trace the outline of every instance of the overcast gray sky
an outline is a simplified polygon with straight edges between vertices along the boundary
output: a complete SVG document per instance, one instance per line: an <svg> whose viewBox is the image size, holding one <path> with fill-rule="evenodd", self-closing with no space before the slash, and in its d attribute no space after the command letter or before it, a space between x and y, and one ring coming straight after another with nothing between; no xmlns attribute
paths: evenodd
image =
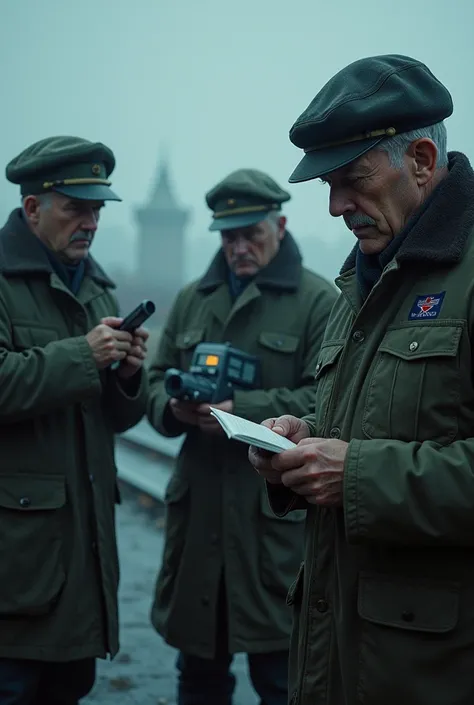
<svg viewBox="0 0 474 705"><path fill-rule="evenodd" d="M288 138L288 129L324 83L340 68L359 57L381 53L404 53L423 60L451 91L455 106L454 114L447 122L450 149L460 149L474 159L473 107L474 3L470 0L338 0L115 0L0 0L0 95L2 103L0 162L2 166L29 143L53 134L75 134L108 143L116 153L117 167L113 176L114 188L124 197L124 204L110 204L104 216L105 225L132 228L131 208L146 198L162 147L166 146L180 200L194 210L189 232L193 238L205 233L210 220L203 194L230 171L242 167L256 167L267 171L294 195L286 210L295 234L334 239L345 229L327 214L327 189L317 182L289 186L286 181L300 155ZM0 179L0 204L5 212L18 201L17 188ZM351 247L351 234L347 232L347 248Z"/></svg>

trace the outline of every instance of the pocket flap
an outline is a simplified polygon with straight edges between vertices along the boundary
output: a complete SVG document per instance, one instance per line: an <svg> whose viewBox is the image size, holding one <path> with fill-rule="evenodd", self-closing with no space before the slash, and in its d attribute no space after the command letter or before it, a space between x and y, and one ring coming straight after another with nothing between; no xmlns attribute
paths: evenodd
<svg viewBox="0 0 474 705"><path fill-rule="evenodd" d="M295 579L289 588L286 600L286 604L289 606L300 603L301 601L303 590L304 568L304 562L301 562L297 575Z"/></svg>
<svg viewBox="0 0 474 705"><path fill-rule="evenodd" d="M175 473L171 476L165 492L164 500L166 504L172 504L178 502L185 496L189 489L189 483L183 476Z"/></svg>
<svg viewBox="0 0 474 705"><path fill-rule="evenodd" d="M61 475L48 475L32 473L0 474L0 507L9 509L25 511L51 510L60 508L66 504L65 478Z"/></svg>
<svg viewBox="0 0 474 705"><path fill-rule="evenodd" d="M261 332L258 341L263 347L280 352L287 353L292 353L296 351L300 341L300 337L276 332Z"/></svg>
<svg viewBox="0 0 474 705"><path fill-rule="evenodd" d="M176 339L176 348L183 350L189 349L195 346L203 340L205 331L202 327L201 329L197 329L187 330L183 332L177 334Z"/></svg>
<svg viewBox="0 0 474 705"><path fill-rule="evenodd" d="M434 323L423 325L413 325L397 328L389 328L381 343L379 350L407 360L431 357L456 357L463 328L462 322L456 325L438 325Z"/></svg>
<svg viewBox="0 0 474 705"><path fill-rule="evenodd" d="M318 358L318 360L315 371L315 376L317 380L322 373L323 373L326 367L333 365L336 361L344 346L343 343L325 343L321 348Z"/></svg>
<svg viewBox="0 0 474 705"><path fill-rule="evenodd" d="M441 633L451 631L458 621L459 603L459 586L455 583L446 582L410 581L389 577L367 574L361 574L359 582L358 609L359 615L368 621L383 625L409 630Z"/></svg>

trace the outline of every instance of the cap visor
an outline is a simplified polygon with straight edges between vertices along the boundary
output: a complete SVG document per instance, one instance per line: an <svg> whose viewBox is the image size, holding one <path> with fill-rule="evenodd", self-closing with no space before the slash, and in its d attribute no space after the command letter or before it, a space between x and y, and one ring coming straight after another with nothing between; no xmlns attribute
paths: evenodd
<svg viewBox="0 0 474 705"><path fill-rule="evenodd" d="M212 222L209 228L210 231L220 231L240 228L247 227L266 220L269 215L270 211L259 211L257 212L232 215L220 218L215 218Z"/></svg>
<svg viewBox="0 0 474 705"><path fill-rule="evenodd" d="M320 177L342 167L347 165L370 150L382 141L383 137L330 147L324 149L316 150L306 153L289 178L289 183L295 183L302 182Z"/></svg>
<svg viewBox="0 0 474 705"><path fill-rule="evenodd" d="M71 198L82 200L105 201L111 200L114 201L121 201L122 199L115 194L109 187L103 184L84 184L80 185L76 185L56 187L53 190Z"/></svg>

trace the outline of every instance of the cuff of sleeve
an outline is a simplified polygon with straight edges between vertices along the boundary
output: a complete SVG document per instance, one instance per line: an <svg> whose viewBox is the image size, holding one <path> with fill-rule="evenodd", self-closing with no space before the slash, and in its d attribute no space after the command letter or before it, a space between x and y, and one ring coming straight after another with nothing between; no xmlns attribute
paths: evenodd
<svg viewBox="0 0 474 705"><path fill-rule="evenodd" d="M316 436L316 432L315 425L313 421L313 417L314 416L310 415L302 418L302 422L303 420L307 425L309 429L310 433L310 437L314 437Z"/></svg>
<svg viewBox="0 0 474 705"><path fill-rule="evenodd" d="M169 397L163 392L150 397L148 404L147 417L152 426L162 435L166 437L177 437L185 433L187 429L184 425L179 423L172 415L169 406Z"/></svg>
<svg viewBox="0 0 474 705"><path fill-rule="evenodd" d="M121 378L116 372L112 372L118 390L127 400L132 401L138 399L143 392L143 387L146 377L143 370L141 369L130 378Z"/></svg>
<svg viewBox="0 0 474 705"><path fill-rule="evenodd" d="M81 337L77 339L79 352L81 356L83 363L86 375L91 386L91 391L98 394L101 394L102 390L100 375L95 363L91 349L85 337Z"/></svg>
<svg viewBox="0 0 474 705"><path fill-rule="evenodd" d="M359 440L352 440L349 444L345 462L344 473L343 504L344 510L346 537L348 542L352 544L357 543L365 537L367 533L366 525L364 521L364 509L361 500L361 493L359 484L359 473L360 459L363 441Z"/></svg>
<svg viewBox="0 0 474 705"><path fill-rule="evenodd" d="M307 503L286 487L282 485L277 485L266 482L266 490L270 506L275 515L279 517L284 517L291 511L295 509L307 509ZM303 503L301 505L300 499Z"/></svg>

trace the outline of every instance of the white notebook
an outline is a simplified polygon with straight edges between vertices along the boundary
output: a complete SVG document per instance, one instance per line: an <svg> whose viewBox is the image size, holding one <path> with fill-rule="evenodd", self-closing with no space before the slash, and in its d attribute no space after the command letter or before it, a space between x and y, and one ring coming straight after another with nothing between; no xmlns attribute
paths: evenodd
<svg viewBox="0 0 474 705"><path fill-rule="evenodd" d="M265 427L230 413L211 407L211 413L219 422L229 438L245 443L249 445L253 445L268 451L276 453L296 447L295 443Z"/></svg>

